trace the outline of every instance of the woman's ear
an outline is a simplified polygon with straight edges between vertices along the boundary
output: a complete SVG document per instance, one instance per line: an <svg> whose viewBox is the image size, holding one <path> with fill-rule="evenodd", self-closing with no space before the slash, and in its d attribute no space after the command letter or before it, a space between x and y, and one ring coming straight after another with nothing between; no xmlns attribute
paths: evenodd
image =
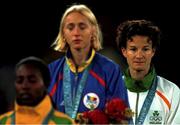
<svg viewBox="0 0 180 125"><path fill-rule="evenodd" d="M123 47L122 46L121 51L124 57L126 57L127 53L126 49Z"/></svg>
<svg viewBox="0 0 180 125"><path fill-rule="evenodd" d="M152 58L155 54L156 50L156 48L153 48L152 51Z"/></svg>

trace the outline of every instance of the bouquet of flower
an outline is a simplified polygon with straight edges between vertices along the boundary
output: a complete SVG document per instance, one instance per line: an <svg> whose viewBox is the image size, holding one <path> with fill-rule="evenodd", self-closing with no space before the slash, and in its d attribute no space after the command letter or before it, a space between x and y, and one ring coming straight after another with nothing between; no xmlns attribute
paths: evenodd
<svg viewBox="0 0 180 125"><path fill-rule="evenodd" d="M124 101L118 98L114 98L106 103L105 108L104 110L97 109L85 112L79 115L78 115L77 119L80 124L128 124L128 121L134 114L131 109L129 109L127 105L126 105Z"/></svg>

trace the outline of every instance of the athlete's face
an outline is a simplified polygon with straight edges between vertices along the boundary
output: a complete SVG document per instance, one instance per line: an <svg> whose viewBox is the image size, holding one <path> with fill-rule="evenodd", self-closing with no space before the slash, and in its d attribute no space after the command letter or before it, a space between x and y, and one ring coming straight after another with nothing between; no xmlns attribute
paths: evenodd
<svg viewBox="0 0 180 125"><path fill-rule="evenodd" d="M122 48L122 52L124 56L127 60L128 66L129 64L129 69L132 70L137 70L135 71L141 70L149 72L147 71L149 70L152 58L153 57L155 53L155 49L153 48L152 47L152 41L148 39L150 38L146 36L142 36L136 35L137 36L133 36L131 40L130 38L127 42L126 48Z"/></svg>
<svg viewBox="0 0 180 125"><path fill-rule="evenodd" d="M46 89L46 88L43 81L42 76L39 70L33 66L28 64L22 64L16 71L16 78L15 82L16 94L16 99L18 104L21 105L34 106L38 104L42 99L44 96Z"/></svg>
<svg viewBox="0 0 180 125"><path fill-rule="evenodd" d="M66 17L64 21L64 25L63 30L64 36L67 42L70 47L71 50L76 49L76 50L81 49L89 49L91 46L91 40L93 32L93 27L90 23L86 16L83 15L78 12L72 12Z"/></svg>

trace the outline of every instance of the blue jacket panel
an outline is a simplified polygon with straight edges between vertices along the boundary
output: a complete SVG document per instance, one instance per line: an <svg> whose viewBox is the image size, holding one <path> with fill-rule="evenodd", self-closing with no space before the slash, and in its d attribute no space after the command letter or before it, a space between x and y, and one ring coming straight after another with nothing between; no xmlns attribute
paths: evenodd
<svg viewBox="0 0 180 125"><path fill-rule="evenodd" d="M79 106L78 113L79 113L90 110L88 106L87 106L89 101L94 101L96 108L103 109L105 105L106 101L110 100L109 99L117 97L122 99L126 101L127 103L127 91L125 87L124 83L122 79L122 73L121 73L119 65L115 63L111 60L104 56L97 53L92 61L92 65L90 71L89 69L89 74L84 88ZM62 58L57 60L48 65L50 66L49 67L51 75L51 80L52 78L49 88L49 92L53 99L59 111L64 112L65 112L64 104L63 85L63 68L65 61L65 57ZM78 82L73 82L72 86L76 89L81 78L83 72L79 72L81 73L78 73ZM75 78L75 73L71 72L71 80L72 82Z"/></svg>

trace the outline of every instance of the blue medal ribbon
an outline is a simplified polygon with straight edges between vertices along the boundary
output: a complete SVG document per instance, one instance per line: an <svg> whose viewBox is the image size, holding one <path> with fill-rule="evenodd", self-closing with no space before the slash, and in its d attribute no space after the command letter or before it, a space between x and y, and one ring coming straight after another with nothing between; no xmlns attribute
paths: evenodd
<svg viewBox="0 0 180 125"><path fill-rule="evenodd" d="M71 84L70 69L65 61L63 72L63 88L64 96L65 110L66 114L70 116L71 118L75 119L77 114L78 109L82 94L84 88L89 72L89 70L91 66L89 65L84 71L81 79L78 86L76 95L75 96L74 100L73 101L71 89Z"/></svg>
<svg viewBox="0 0 180 125"><path fill-rule="evenodd" d="M155 77L155 79L150 90L149 91L147 96L144 102L139 115L137 119L135 124L138 125L142 125L143 124L145 119L147 115L153 100L153 98L154 98L157 86L157 77Z"/></svg>

